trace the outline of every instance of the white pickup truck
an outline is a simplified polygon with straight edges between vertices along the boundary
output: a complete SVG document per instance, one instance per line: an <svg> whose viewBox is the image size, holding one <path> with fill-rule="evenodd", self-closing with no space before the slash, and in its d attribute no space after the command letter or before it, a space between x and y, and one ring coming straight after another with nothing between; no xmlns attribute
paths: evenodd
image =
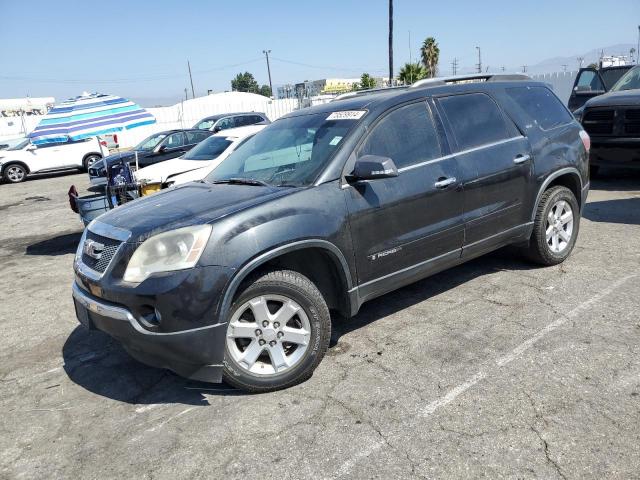
<svg viewBox="0 0 640 480"><path fill-rule="evenodd" d="M15 146L4 150L0 150L0 178L11 183L20 183L30 174L50 172L73 169L87 170L93 163L110 154L106 142L96 137L82 140L48 144L34 145L27 139Z"/></svg>

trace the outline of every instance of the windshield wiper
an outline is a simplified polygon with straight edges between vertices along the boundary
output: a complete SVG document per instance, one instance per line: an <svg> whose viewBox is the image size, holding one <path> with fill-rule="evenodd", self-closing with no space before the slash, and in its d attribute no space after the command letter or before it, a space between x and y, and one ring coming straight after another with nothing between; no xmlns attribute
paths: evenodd
<svg viewBox="0 0 640 480"><path fill-rule="evenodd" d="M259 186L263 186L270 187L269 184L260 180L249 178L243 178L239 177L237 178L231 178L227 179L215 180L210 183L217 184L231 184L244 185Z"/></svg>

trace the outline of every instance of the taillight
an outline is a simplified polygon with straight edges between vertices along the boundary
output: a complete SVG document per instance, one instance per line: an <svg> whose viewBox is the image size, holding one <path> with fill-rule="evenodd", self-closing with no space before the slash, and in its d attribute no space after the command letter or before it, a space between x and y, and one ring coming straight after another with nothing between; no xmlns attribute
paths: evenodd
<svg viewBox="0 0 640 480"><path fill-rule="evenodd" d="M113 142L116 144L118 144L118 139L117 134L113 134Z"/></svg>
<svg viewBox="0 0 640 480"><path fill-rule="evenodd" d="M100 145L107 147L107 142L103 140L101 142L100 140Z"/></svg>
<svg viewBox="0 0 640 480"><path fill-rule="evenodd" d="M587 152L588 153L589 153L591 145L591 141L589 136L587 132L583 130L582 129L579 133L584 146Z"/></svg>

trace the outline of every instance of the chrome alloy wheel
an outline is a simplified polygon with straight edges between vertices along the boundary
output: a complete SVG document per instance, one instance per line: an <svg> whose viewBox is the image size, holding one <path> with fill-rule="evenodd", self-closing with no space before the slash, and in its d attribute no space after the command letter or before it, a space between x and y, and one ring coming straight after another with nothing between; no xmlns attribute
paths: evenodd
<svg viewBox="0 0 640 480"><path fill-rule="evenodd" d="M6 177L12 182L16 183L22 181L25 175L24 169L18 166L9 166L5 172Z"/></svg>
<svg viewBox="0 0 640 480"><path fill-rule="evenodd" d="M574 220L573 212L569 203L563 200L560 200L553 205L548 214L546 224L546 240L549 247L553 253L559 253L566 249L570 242L572 237Z"/></svg>
<svg viewBox="0 0 640 480"><path fill-rule="evenodd" d="M262 295L246 302L237 309L229 323L226 336L227 348L230 355L239 366L252 374L261 375L279 374L297 365L303 357L308 348L311 335L311 328L309 319L303 308L296 301L281 295Z"/></svg>

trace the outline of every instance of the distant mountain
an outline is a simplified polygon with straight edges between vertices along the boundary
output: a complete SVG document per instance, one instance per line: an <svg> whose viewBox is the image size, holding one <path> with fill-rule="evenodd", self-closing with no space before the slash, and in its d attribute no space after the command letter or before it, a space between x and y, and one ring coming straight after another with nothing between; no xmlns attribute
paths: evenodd
<svg viewBox="0 0 640 480"><path fill-rule="evenodd" d="M632 48L637 48L636 45L629 43L624 43L595 49L588 52L565 57L556 57L547 59L533 65L528 66L528 72L533 74L558 72L563 70L563 65L567 65L567 71L577 71L579 63L577 57L583 57L583 67L593 63L597 63L603 51L605 55L624 55L628 57Z"/></svg>

